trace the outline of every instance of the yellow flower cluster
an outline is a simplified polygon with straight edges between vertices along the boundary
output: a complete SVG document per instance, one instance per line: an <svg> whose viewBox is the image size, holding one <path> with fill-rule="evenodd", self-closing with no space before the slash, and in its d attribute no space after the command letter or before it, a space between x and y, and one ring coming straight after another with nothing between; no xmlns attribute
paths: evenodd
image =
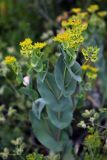
<svg viewBox="0 0 107 160"><path fill-rule="evenodd" d="M74 29L77 30L81 31L81 32L87 29L88 25L88 23L86 22L82 22L81 18L78 14L78 16L72 16L72 17L67 20L69 21L64 21L66 20L62 21L62 27L67 28L68 27L72 27L73 29L74 31Z"/></svg>
<svg viewBox="0 0 107 160"><path fill-rule="evenodd" d="M91 70L91 71L96 73L96 71L97 73L99 69L90 65L82 65L82 70L86 71L87 70Z"/></svg>
<svg viewBox="0 0 107 160"><path fill-rule="evenodd" d="M100 7L96 4L92 4L94 5L91 5L87 8L88 12L92 13L96 12L99 8Z"/></svg>
<svg viewBox="0 0 107 160"><path fill-rule="evenodd" d="M79 13L78 17L83 20L84 19L88 17L88 13L86 12L83 12Z"/></svg>
<svg viewBox="0 0 107 160"><path fill-rule="evenodd" d="M96 79L97 78L97 74L99 70L99 69L90 65L82 65L82 70L87 72L86 73L86 74L88 78L92 79Z"/></svg>
<svg viewBox="0 0 107 160"><path fill-rule="evenodd" d="M10 65L15 63L16 62L16 58L13 56L6 56L4 61L6 65L7 64Z"/></svg>
<svg viewBox="0 0 107 160"><path fill-rule="evenodd" d="M81 12L81 8L72 8L71 12L72 11L73 13L77 13L76 14Z"/></svg>
<svg viewBox="0 0 107 160"><path fill-rule="evenodd" d="M18 75L20 71L20 67L17 62L16 58L13 56L6 56L4 60L4 62L7 66L8 64L14 72L14 73Z"/></svg>
<svg viewBox="0 0 107 160"><path fill-rule="evenodd" d="M32 53L33 45L32 44L32 40L30 38L26 38L23 42L20 42L21 50L22 51L20 51L22 55L27 56L31 55Z"/></svg>
<svg viewBox="0 0 107 160"><path fill-rule="evenodd" d="M89 69L89 65L82 65L81 69L82 67L82 70L87 71L85 70Z"/></svg>
<svg viewBox="0 0 107 160"><path fill-rule="evenodd" d="M83 48L82 51L83 55L86 60L88 61L89 60L93 62L96 62L98 58L98 56L99 48L91 46L89 47L85 48L87 49Z"/></svg>
<svg viewBox="0 0 107 160"><path fill-rule="evenodd" d="M107 16L107 11L99 11L97 14L101 17L103 17Z"/></svg>
<svg viewBox="0 0 107 160"><path fill-rule="evenodd" d="M72 48L76 48L83 43L84 39L84 37L80 35L77 36L75 35L70 37L72 38L69 44L69 47Z"/></svg>
<svg viewBox="0 0 107 160"><path fill-rule="evenodd" d="M32 54L35 48L36 49L41 49L46 46L46 43L45 42L41 43L43 42L38 42L33 45L32 42L33 41L29 38L27 38L22 42L20 42L21 50L20 49L21 54L27 57L29 57L31 54L32 56Z"/></svg>
<svg viewBox="0 0 107 160"><path fill-rule="evenodd" d="M70 17L68 21L69 25L73 26L77 26L81 24L81 19L78 18L78 16L72 16L71 19Z"/></svg>
<svg viewBox="0 0 107 160"><path fill-rule="evenodd" d="M76 48L82 44L84 40L84 37L82 36L82 32L87 29L88 24L86 23L82 23L81 19L79 18L77 17L79 16L75 16L73 17L68 20L70 25L71 25L72 29L69 30L69 34L71 35L70 47L72 48Z"/></svg>
<svg viewBox="0 0 107 160"><path fill-rule="evenodd" d="M44 42L38 42L34 44L33 48L36 49L41 49L45 47L46 45L46 43Z"/></svg>
<svg viewBox="0 0 107 160"><path fill-rule="evenodd" d="M62 22L62 27L68 27L69 25L68 21L64 20Z"/></svg>
<svg viewBox="0 0 107 160"><path fill-rule="evenodd" d="M59 33L55 38L54 36L54 41L63 42L69 42L71 37L70 36L68 32L66 31L62 33Z"/></svg>
<svg viewBox="0 0 107 160"><path fill-rule="evenodd" d="M32 45L32 40L30 38L26 38L23 42L20 42L20 46L24 47L28 45Z"/></svg>
<svg viewBox="0 0 107 160"><path fill-rule="evenodd" d="M83 35L82 37L82 32L87 29L88 24L85 22L84 24L78 16L72 16L72 17L67 20L68 21L63 21L62 24L62 26L66 29L64 33L59 33L54 39L54 41L57 41L64 44L66 43L66 47L68 48L72 48L76 49L77 48L83 43L84 39Z"/></svg>

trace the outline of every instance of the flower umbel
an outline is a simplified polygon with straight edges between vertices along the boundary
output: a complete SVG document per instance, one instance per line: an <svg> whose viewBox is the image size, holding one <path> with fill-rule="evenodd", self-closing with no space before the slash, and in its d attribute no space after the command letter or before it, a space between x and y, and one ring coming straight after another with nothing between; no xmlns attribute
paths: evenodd
<svg viewBox="0 0 107 160"><path fill-rule="evenodd" d="M47 45L46 42L38 42L34 44L33 48L36 49L41 49L45 47Z"/></svg>
<svg viewBox="0 0 107 160"><path fill-rule="evenodd" d="M73 26L77 26L81 24L81 20L82 19L78 18L78 16L74 16L69 19L69 24Z"/></svg>
<svg viewBox="0 0 107 160"><path fill-rule="evenodd" d="M9 56L5 57L5 58L4 62L9 65L10 65L16 62L16 58L13 56Z"/></svg>
<svg viewBox="0 0 107 160"><path fill-rule="evenodd" d="M82 51L82 53L85 59L88 60L93 61L91 62L96 62L98 58L99 48L95 47L91 47L93 46L89 47L85 48L87 49L83 48Z"/></svg>
<svg viewBox="0 0 107 160"><path fill-rule="evenodd" d="M13 56L7 56L6 58L5 56L4 62L6 65L10 65L9 66L14 72L14 73L18 75L21 71L21 69L15 57Z"/></svg>
<svg viewBox="0 0 107 160"><path fill-rule="evenodd" d="M74 13L80 13L81 12L81 8L73 8L71 11Z"/></svg>
<svg viewBox="0 0 107 160"><path fill-rule="evenodd" d="M27 57L31 56L34 52L34 49L41 49L45 47L46 45L46 43L44 42L38 42L33 45L32 42L33 41L29 38L27 38L22 42L20 42L21 50L20 52L22 52L20 53Z"/></svg>
<svg viewBox="0 0 107 160"><path fill-rule="evenodd" d="M69 26L69 22L65 20L63 20L61 25L63 26L61 27L68 27Z"/></svg>
<svg viewBox="0 0 107 160"><path fill-rule="evenodd" d="M87 70L91 70L91 71L96 73L96 71L97 73L99 69L90 65L82 65L82 70L86 71Z"/></svg>
<svg viewBox="0 0 107 160"><path fill-rule="evenodd" d="M96 79L97 78L97 74L99 70L99 69L90 65L82 65L82 70L87 72L86 73L86 74L88 78L92 79Z"/></svg>
<svg viewBox="0 0 107 160"><path fill-rule="evenodd" d="M97 13L100 17L104 17L107 16L107 11L101 11Z"/></svg>
<svg viewBox="0 0 107 160"><path fill-rule="evenodd" d="M22 51L20 51L22 55L27 56L27 57L32 54L33 49L32 40L30 38L26 38L23 42L20 42L21 50Z"/></svg>
<svg viewBox="0 0 107 160"><path fill-rule="evenodd" d="M26 38L24 41L20 42L20 46L23 47L28 46L26 45L31 45L32 44L32 40L30 38Z"/></svg>
<svg viewBox="0 0 107 160"><path fill-rule="evenodd" d="M97 11L99 8L100 7L96 4L92 4L94 5L91 5L87 8L88 12L92 13Z"/></svg>
<svg viewBox="0 0 107 160"><path fill-rule="evenodd" d="M59 33L55 38L54 36L54 41L63 42L65 42L70 41L70 37L69 33L65 31L64 33Z"/></svg>
<svg viewBox="0 0 107 160"><path fill-rule="evenodd" d="M78 16L83 20L87 18L88 16L88 12L81 12L81 14L80 12Z"/></svg>
<svg viewBox="0 0 107 160"><path fill-rule="evenodd" d="M54 41L57 41L63 44L63 47L67 49L70 48L75 49L73 50L78 50L80 45L84 42L84 38L82 34L85 29L86 31L88 24L86 22L82 22L81 17L80 19L78 15L74 15L66 21L62 21L62 27L66 28L64 29L66 30L62 33L59 33L54 39Z"/></svg>

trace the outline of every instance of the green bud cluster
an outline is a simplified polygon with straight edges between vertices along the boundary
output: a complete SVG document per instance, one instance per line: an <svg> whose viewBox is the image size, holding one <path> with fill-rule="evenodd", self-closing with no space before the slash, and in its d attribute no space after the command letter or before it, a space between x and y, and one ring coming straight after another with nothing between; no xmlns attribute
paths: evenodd
<svg viewBox="0 0 107 160"><path fill-rule="evenodd" d="M86 61L96 62L98 59L99 48L90 46L90 47L85 48L87 49L83 48L82 50L82 53Z"/></svg>

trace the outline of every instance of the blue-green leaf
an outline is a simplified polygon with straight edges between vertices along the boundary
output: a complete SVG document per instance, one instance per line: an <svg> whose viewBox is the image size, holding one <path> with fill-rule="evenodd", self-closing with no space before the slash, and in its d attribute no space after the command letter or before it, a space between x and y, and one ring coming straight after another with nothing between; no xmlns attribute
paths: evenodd
<svg viewBox="0 0 107 160"><path fill-rule="evenodd" d="M81 82L82 78L81 80L81 76L82 70L81 72L81 67L78 62L75 62L73 66L70 68L66 63L66 66L72 78L73 77L76 81Z"/></svg>
<svg viewBox="0 0 107 160"><path fill-rule="evenodd" d="M48 71L48 61L44 61L43 64L44 68L43 66L43 71L39 73L39 75L42 81L44 81Z"/></svg>
<svg viewBox="0 0 107 160"><path fill-rule="evenodd" d="M32 107L32 111L36 117L36 118L40 119L41 117L41 113L43 109L44 108L46 103L43 98L41 98L37 99L37 100L33 102Z"/></svg>
<svg viewBox="0 0 107 160"><path fill-rule="evenodd" d="M52 124L56 126L57 128L62 129L63 129L69 126L73 118L72 109L71 109L64 111L58 113L53 111L48 108L47 109L48 116Z"/></svg>
<svg viewBox="0 0 107 160"><path fill-rule="evenodd" d="M31 112L30 115L30 121L31 121L34 133L38 140L45 146L51 150L55 152L59 152L63 150L63 145L62 141L56 141L53 137L51 133L50 127L47 125L49 125L47 119L39 120L36 118L33 112Z"/></svg>
<svg viewBox="0 0 107 160"><path fill-rule="evenodd" d="M69 141L66 145L66 147L63 153L63 157L62 160L75 160L72 150L73 150L72 142Z"/></svg>
<svg viewBox="0 0 107 160"><path fill-rule="evenodd" d="M72 104L72 100L71 99L69 95L69 97L65 97L58 88L53 75L48 73L43 83L40 78L39 76L37 79L37 87L39 92L41 96L45 101L47 106L52 110L57 112L66 110L70 108L71 108Z"/></svg>
<svg viewBox="0 0 107 160"><path fill-rule="evenodd" d="M76 87L76 80L75 82L74 78L71 77L69 73L67 68L66 67L65 62L64 64L63 58L61 55L55 67L55 68L54 72L55 78L57 85L64 95L64 96L68 96L72 95L75 91Z"/></svg>

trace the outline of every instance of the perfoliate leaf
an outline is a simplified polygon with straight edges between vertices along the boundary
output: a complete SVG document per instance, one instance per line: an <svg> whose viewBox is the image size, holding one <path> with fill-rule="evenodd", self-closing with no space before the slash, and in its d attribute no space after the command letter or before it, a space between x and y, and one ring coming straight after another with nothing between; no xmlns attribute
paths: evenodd
<svg viewBox="0 0 107 160"><path fill-rule="evenodd" d="M63 58L61 55L55 67L55 69L54 73L56 82L58 87L62 92L62 93L64 96L68 96L72 95L75 91L76 87L76 80L75 82L74 78L71 77L67 68L66 67L65 62L64 64Z"/></svg>
<svg viewBox="0 0 107 160"><path fill-rule="evenodd" d="M58 88L53 75L48 73L46 77L44 82L41 81L40 77L37 78L37 87L39 92L41 96L45 101L47 106L52 110L58 112L66 110L70 108L71 108L72 104L72 101L69 95L69 97L64 97L66 96L62 95L62 93Z"/></svg>

